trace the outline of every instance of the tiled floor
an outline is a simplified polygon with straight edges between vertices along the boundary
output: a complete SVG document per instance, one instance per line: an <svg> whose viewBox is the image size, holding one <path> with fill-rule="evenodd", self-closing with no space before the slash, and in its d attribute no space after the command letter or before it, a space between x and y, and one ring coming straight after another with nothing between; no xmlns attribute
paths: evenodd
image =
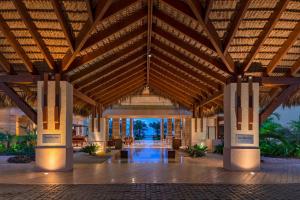
<svg viewBox="0 0 300 200"><path fill-rule="evenodd" d="M231 172L227 171L222 168L222 156L213 154L209 154L207 157L199 158L191 158L178 153L176 160L168 160L164 149L157 148L153 149L142 148L132 149L131 157L127 160L121 160L117 157L110 159L103 163L78 163L74 164L74 172L62 172L60 173L50 172L46 174L42 172L36 172L34 169L34 164L0 164L0 183L23 184L89 184L142 183L204 183L209 184L213 183L224 184L269 184L292 183L300 183L300 160L296 159L281 159L263 158L262 169L258 172Z"/></svg>

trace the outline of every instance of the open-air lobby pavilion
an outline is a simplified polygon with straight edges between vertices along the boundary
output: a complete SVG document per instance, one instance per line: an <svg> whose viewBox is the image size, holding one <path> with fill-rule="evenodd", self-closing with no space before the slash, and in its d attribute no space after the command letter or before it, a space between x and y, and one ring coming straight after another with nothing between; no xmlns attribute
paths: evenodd
<svg viewBox="0 0 300 200"><path fill-rule="evenodd" d="M300 159L273 158L261 156L259 141L259 127L280 105L300 105L300 0L0 0L0 126L6 127L17 135L22 135L21 126L25 124L33 130L37 129L37 140L35 148L35 161L25 164L6 163L7 156L0 156L0 199L209 199L300 199ZM133 141L135 124L137 118L158 118L160 122L160 140L149 144L144 141ZM199 158L189 157L183 149L196 144L207 146L207 156ZM80 147L92 144L99 148L96 156L87 156L79 151ZM224 142L223 155L212 153Z"/></svg>

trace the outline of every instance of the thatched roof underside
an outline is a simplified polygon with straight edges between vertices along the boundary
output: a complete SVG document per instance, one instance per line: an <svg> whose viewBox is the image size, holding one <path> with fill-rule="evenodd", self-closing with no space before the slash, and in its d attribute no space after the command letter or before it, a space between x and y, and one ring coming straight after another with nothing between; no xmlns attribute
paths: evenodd
<svg viewBox="0 0 300 200"><path fill-rule="evenodd" d="M200 105L208 99L220 92L228 79L235 76L242 71L244 76L299 76L300 56L300 41L298 37L300 30L300 0L199 0L193 1L183 0L24 0L0 0L0 74L23 74L33 73L38 74L59 72L73 84L75 88L105 107L109 106L133 94L140 92L146 85L150 87L152 93L164 96L191 110L194 105ZM281 90L281 86L261 85L261 108L272 102L272 96L275 90ZM203 105L203 110L209 112L222 109L222 95ZM300 104L299 91L287 100L284 105L296 105ZM191 1L199 3L199 12L201 21L194 11ZM78 107L86 104L78 102ZM12 87L19 88L15 83Z"/></svg>

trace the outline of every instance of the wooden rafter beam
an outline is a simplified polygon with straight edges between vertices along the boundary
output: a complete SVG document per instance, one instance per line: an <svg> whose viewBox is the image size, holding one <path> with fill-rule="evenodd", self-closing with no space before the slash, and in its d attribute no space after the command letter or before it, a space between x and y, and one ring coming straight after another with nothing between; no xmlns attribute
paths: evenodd
<svg viewBox="0 0 300 200"><path fill-rule="evenodd" d="M150 64L151 48L152 31L153 12L153 0L148 0L148 7L147 26L148 24L147 31L147 85L149 85L149 80L150 68Z"/></svg>
<svg viewBox="0 0 300 200"><path fill-rule="evenodd" d="M0 65L4 70L5 72L10 73L12 69L12 67L7 59L0 53Z"/></svg>
<svg viewBox="0 0 300 200"><path fill-rule="evenodd" d="M154 18L155 17L164 23L187 36L197 42L204 46L213 51L215 51L215 49L209 40L205 37L200 34L195 30L181 23L164 13L158 10L155 10L153 14L154 14Z"/></svg>
<svg viewBox="0 0 300 200"><path fill-rule="evenodd" d="M40 80L41 80L41 76L37 75L21 74L17 74L19 75L0 75L0 82L13 83L23 83L36 82Z"/></svg>
<svg viewBox="0 0 300 200"><path fill-rule="evenodd" d="M201 91L209 94L210 93L210 89L199 81L197 81L190 77L184 73L182 71L179 67L175 68L172 67L161 61L155 56L153 56L152 61L153 64L160 67L162 71L163 70L167 70L170 73L176 75L178 77L180 77L186 81L187 81L191 84L192 84L196 87L200 89Z"/></svg>
<svg viewBox="0 0 300 200"><path fill-rule="evenodd" d="M88 17L91 22L95 21L94 20L94 14L93 9L94 11L93 6L91 0L85 0L88 14L89 17Z"/></svg>
<svg viewBox="0 0 300 200"><path fill-rule="evenodd" d="M116 66L114 65L105 69L99 73L97 78L90 84L84 85L85 86L81 85L80 86L79 88L86 93L92 92L96 90L100 87L100 85L105 83L108 82L117 80L125 74L129 73L128 72L132 73L134 69L136 69L142 65L146 64L145 63L145 59L142 59L145 57L140 57L140 58L136 60L133 62L128 62L130 63L124 65L124 63L120 66ZM109 73L105 72L107 71L111 71ZM92 80L92 79L93 78L89 79Z"/></svg>
<svg viewBox="0 0 300 200"><path fill-rule="evenodd" d="M290 34L287 40L282 44L280 48L267 67L267 74L270 75L271 75L273 71L280 62L284 56L292 46L298 38L300 33L300 22L298 22L295 27L293 31Z"/></svg>
<svg viewBox="0 0 300 200"><path fill-rule="evenodd" d="M112 62L116 61L116 59L121 58L127 55L128 54L138 50L144 47L146 42L145 40L140 40L135 43L127 47L107 58L102 60L103 61L98 62L95 64L86 68L75 74L70 77L70 81L72 82L76 82L77 79L83 79L84 76L93 72L98 69L99 69L100 66L104 66L109 64Z"/></svg>
<svg viewBox="0 0 300 200"><path fill-rule="evenodd" d="M294 76L296 76L300 69L300 58L298 58L294 64L292 66L290 70L289 75Z"/></svg>
<svg viewBox="0 0 300 200"><path fill-rule="evenodd" d="M38 30L29 13L28 12L26 7L22 0L13 0L14 5L16 8L22 20L26 26L36 44L40 50L44 57L50 69L57 70L56 67L56 65L52 56L42 37L38 31Z"/></svg>
<svg viewBox="0 0 300 200"><path fill-rule="evenodd" d="M198 71L200 71L204 74L212 78L211 81L215 82L218 84L223 84L226 82L226 78L222 75L215 71L193 60L187 56L175 49L163 43L156 39L153 39L153 45L154 45L159 48L168 53L179 59L185 63L191 66Z"/></svg>
<svg viewBox="0 0 300 200"><path fill-rule="evenodd" d="M104 96L108 94L115 89L122 89L122 85L123 86L127 84L138 82L142 80L144 81L145 77L145 69L141 69L136 72L129 75L118 81L111 84L106 84L102 85L99 91L95 92L91 94L89 94L93 97L97 97Z"/></svg>
<svg viewBox="0 0 300 200"><path fill-rule="evenodd" d="M133 81L132 79L130 82L124 83L124 84L117 87L109 91L109 93L103 94L100 95L96 97L102 104L106 104L106 101L112 98L121 93L124 95L126 95L126 93L122 93L122 92L134 87L144 85L145 83L145 76L144 79L136 79Z"/></svg>
<svg viewBox="0 0 300 200"><path fill-rule="evenodd" d="M265 121L274 111L276 108L289 99L289 97L299 89L299 84L294 84L289 86L285 89L283 89L281 93L271 101L271 102L260 114L260 121L261 123Z"/></svg>
<svg viewBox="0 0 300 200"><path fill-rule="evenodd" d="M108 37L125 29L133 24L135 24L146 16L147 16L147 12L145 9L141 9L135 13L123 19L106 29L100 31L92 35L91 36L86 42L82 49L83 50L89 48Z"/></svg>
<svg viewBox="0 0 300 200"><path fill-rule="evenodd" d="M261 77L257 78L257 81L259 81L263 84L272 85L287 85L300 84L300 78L292 77Z"/></svg>
<svg viewBox="0 0 300 200"><path fill-rule="evenodd" d="M179 90L181 91L181 93L191 97L197 100L200 100L198 92L193 90L180 82L179 83L177 79L174 79L174 77L166 76L166 75L161 73L159 70L153 69L151 67L151 75L161 80L162 83L166 82L171 84Z"/></svg>
<svg viewBox="0 0 300 200"><path fill-rule="evenodd" d="M71 51L74 52L74 36L70 26L67 21L66 18L66 16L62 13L64 12L62 8L62 6L59 0L51 0L52 5L56 15L61 27L66 39L68 44ZM88 1L90 0L86 0Z"/></svg>
<svg viewBox="0 0 300 200"><path fill-rule="evenodd" d="M213 24L212 24L209 19L206 23L204 20L202 16L204 16L203 11L203 9L200 3L200 1L190 0L186 0L186 2L189 6L199 23L206 33L211 42L216 50L217 53L226 66L228 70L232 73L236 72L235 71L235 66L233 60L230 56L229 54L225 54L223 53L222 44L217 33Z"/></svg>
<svg viewBox="0 0 300 200"><path fill-rule="evenodd" d="M205 14L204 19L205 23L207 23L209 19L209 15L213 5L213 1L215 0L208 0L204 1L206 2L205 10Z"/></svg>
<svg viewBox="0 0 300 200"><path fill-rule="evenodd" d="M4 91L4 93L12 99L12 100L26 115L33 123L37 124L37 114L35 110L33 110L31 106L26 102L10 87L5 83L1 82L0 83L0 89Z"/></svg>
<svg viewBox="0 0 300 200"><path fill-rule="evenodd" d="M115 94L110 97L111 98L106 99L104 103L102 104L106 107L114 103L120 99L126 96L128 96L144 87L144 83L138 83L140 84L135 84L135 85L128 88L126 90L122 90L122 91Z"/></svg>
<svg viewBox="0 0 300 200"><path fill-rule="evenodd" d="M77 55L80 51L89 37L91 32L92 32L97 24L103 17L109 8L113 1L109 0L101 0L103 1L98 1L98 3L95 9L94 17L94 21L92 23L90 19L86 21L83 27L75 40L75 48L73 54L71 50L68 50L62 61L62 70L65 71L67 70L76 57Z"/></svg>
<svg viewBox="0 0 300 200"><path fill-rule="evenodd" d="M162 29L157 27L153 27L153 32L166 40L170 41L171 42L188 52L195 55L201 59L202 60L211 65L212 65L220 70L227 72L226 67L224 64L217 59L210 57L211 56L207 54L202 52L197 48L191 45L190 45L172 34L167 32Z"/></svg>
<svg viewBox="0 0 300 200"><path fill-rule="evenodd" d="M78 90L74 88L73 91L73 95L79 99L93 106L96 106L97 104L97 102L88 96L84 94Z"/></svg>
<svg viewBox="0 0 300 200"><path fill-rule="evenodd" d="M193 103L187 100L185 99L187 98L181 98L183 97L179 96L172 91L165 87L154 81L152 81L149 86L151 87L149 88L153 88L157 90L162 92L162 93L167 95L176 102L183 105L188 108L191 108Z"/></svg>
<svg viewBox="0 0 300 200"><path fill-rule="evenodd" d="M97 58L110 51L116 48L125 43L127 43L136 38L143 35L146 31L146 26L143 26L122 37L117 39L110 43L110 45L100 47L94 51L79 58L75 60L74 61L70 67L70 68L74 69L85 64L95 61Z"/></svg>
<svg viewBox="0 0 300 200"><path fill-rule="evenodd" d="M159 72L165 75L178 83L179 83L186 86L195 93L201 95L202 97L205 95L201 94L204 92L199 88L196 86L198 85L194 85L187 80L189 79L185 79L181 76L178 76L172 73L172 71L168 71L168 70L158 65L154 62L151 63L153 70L156 70L154 71Z"/></svg>
<svg viewBox="0 0 300 200"><path fill-rule="evenodd" d="M286 8L290 0L280 0L277 4L267 23L265 25L262 32L259 34L258 38L255 42L250 52L247 56L243 64L242 72L246 72L249 69L259 50L266 40L271 32L274 28L279 20L282 14Z"/></svg>
<svg viewBox="0 0 300 200"><path fill-rule="evenodd" d="M191 95L187 95L189 94L187 92L183 93L181 89L177 87L174 86L168 82L163 80L159 79L151 74L150 75L150 80L154 82L156 84L163 88L168 88L168 90L173 91L171 92L177 95L175 96L181 97L181 98L194 103L196 101L198 101L199 100Z"/></svg>
<svg viewBox="0 0 300 200"><path fill-rule="evenodd" d="M245 15L250 4L250 0L242 0L244 1L240 1L239 5L237 5L237 8L235 12L235 15L231 23L230 24L229 30L228 30L225 38L223 44L223 49L224 47L223 53L226 54L233 39L238 29L241 22Z"/></svg>
<svg viewBox="0 0 300 200"><path fill-rule="evenodd" d="M217 92L212 95L198 104L200 105L198 106L202 107L211 102L216 101L214 100L218 99L223 96L223 91L218 91L220 92Z"/></svg>
<svg viewBox="0 0 300 200"><path fill-rule="evenodd" d="M13 33L11 31L8 25L2 15L0 13L0 29L3 34L8 41L9 43L17 54L22 60L26 67L27 71L36 73L37 71L33 65L30 59L23 49Z"/></svg>
<svg viewBox="0 0 300 200"><path fill-rule="evenodd" d="M154 49L152 51L153 56L154 55L165 62L171 65L176 67L181 70L193 77L197 79L211 88L215 90L218 90L220 86L220 85L215 82L214 82L202 75L198 73L197 73L193 70L176 61L168 56L164 55L160 52Z"/></svg>

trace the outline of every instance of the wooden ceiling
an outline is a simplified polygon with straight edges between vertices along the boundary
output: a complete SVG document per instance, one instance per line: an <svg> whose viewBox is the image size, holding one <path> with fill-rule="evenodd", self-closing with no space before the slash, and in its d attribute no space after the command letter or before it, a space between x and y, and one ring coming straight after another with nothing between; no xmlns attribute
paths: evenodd
<svg viewBox="0 0 300 200"><path fill-rule="evenodd" d="M227 81L238 76L248 76L259 77L262 84L262 92L272 96L275 87L283 91L277 95L283 95L285 90L291 86L289 80L300 84L297 78L300 67L300 1L293 0L142 0L1 0L0 5L0 63L2 82L9 84L28 78L24 74L33 75L32 80L38 75L45 73L59 73L73 84L79 99L86 100L90 104L102 104L105 108L122 98L138 92L147 85L153 92L167 97L189 109L199 106L209 110L213 107L220 107L222 103L222 90ZM268 77L278 77L271 81L263 82ZM294 86L288 90L294 92L299 88ZM265 109L275 105L271 103ZM275 84L276 80L282 83Z"/></svg>

